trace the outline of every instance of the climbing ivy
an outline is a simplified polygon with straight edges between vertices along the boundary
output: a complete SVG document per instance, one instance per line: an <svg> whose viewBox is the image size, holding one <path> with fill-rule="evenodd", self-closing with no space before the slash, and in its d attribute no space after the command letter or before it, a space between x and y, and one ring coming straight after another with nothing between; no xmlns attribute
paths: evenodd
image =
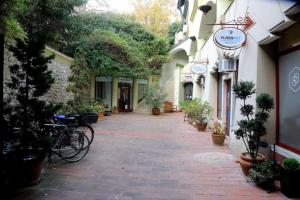
<svg viewBox="0 0 300 200"><path fill-rule="evenodd" d="M75 49L80 46L85 53L87 63L90 68L95 72L102 75L115 77L119 76L138 77L142 78L152 74L158 74L163 63L165 63L168 59L168 42L166 38L161 38L157 36L138 23L132 18L128 16L110 13L94 14L88 13L90 14L84 14L74 15L69 22L67 31L63 34L60 34L58 39L54 42L51 45L69 55L74 56Z"/></svg>

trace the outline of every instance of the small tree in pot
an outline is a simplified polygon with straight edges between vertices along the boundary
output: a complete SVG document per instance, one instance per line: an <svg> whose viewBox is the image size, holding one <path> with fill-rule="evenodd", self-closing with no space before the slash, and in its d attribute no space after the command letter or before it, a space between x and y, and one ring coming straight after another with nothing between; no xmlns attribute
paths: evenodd
<svg viewBox="0 0 300 200"><path fill-rule="evenodd" d="M242 105L240 109L241 113L245 118L237 122L239 128L234 132L237 138L242 140L245 145L247 152L244 152L241 154L239 162L245 175L248 175L250 169L258 163L262 162L265 158L262 154L258 153L260 141L261 136L265 135L266 133L265 123L269 117L269 113L274 106L273 98L267 93L262 93L256 97L256 110L255 114L253 105L247 104L245 100L250 99L252 95L256 93L255 86L253 82L245 81L241 81L232 88L235 93L237 98L242 100Z"/></svg>
<svg viewBox="0 0 300 200"><path fill-rule="evenodd" d="M155 86L150 86L146 92L145 95L145 100L146 104L152 107L152 114L155 115L159 115L160 113L160 109L163 105L166 100L167 95L163 90L153 87Z"/></svg>
<svg viewBox="0 0 300 200"><path fill-rule="evenodd" d="M7 133L12 136L13 130L17 129L16 138L9 139L11 144L13 141L14 147L7 154L7 164L9 184L14 185L19 183L19 186L36 184L39 180L39 176L41 172L46 151L46 147L40 140L42 132L41 132L43 124L47 122L60 107L49 104L39 98L49 90L54 80L47 66L53 57L44 57L44 39L42 35L34 39L29 39L26 41L17 40L16 46L10 47L10 50L18 60L18 64L10 66L11 77L11 81L7 84L10 90L10 96L6 100L5 113L5 117L8 129Z"/></svg>

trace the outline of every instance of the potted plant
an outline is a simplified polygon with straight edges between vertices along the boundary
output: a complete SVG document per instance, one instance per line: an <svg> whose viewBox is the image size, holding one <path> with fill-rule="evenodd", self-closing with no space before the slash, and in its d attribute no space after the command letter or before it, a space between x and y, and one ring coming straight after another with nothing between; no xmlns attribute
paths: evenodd
<svg viewBox="0 0 300 200"><path fill-rule="evenodd" d="M185 112L188 106L189 100L185 100L183 101L182 101L179 103L180 107L180 111L183 112Z"/></svg>
<svg viewBox="0 0 300 200"><path fill-rule="evenodd" d="M212 139L214 144L219 145L223 145L225 138L225 131L223 126L222 125L220 120L215 120L212 134Z"/></svg>
<svg viewBox="0 0 300 200"><path fill-rule="evenodd" d="M266 190L270 191L274 191L275 189L275 181L278 176L277 170L275 165L272 161L268 160L258 164L249 170L249 178L258 186Z"/></svg>
<svg viewBox="0 0 300 200"><path fill-rule="evenodd" d="M116 106L113 106L112 111L113 114L117 114L118 112L118 110Z"/></svg>
<svg viewBox="0 0 300 200"><path fill-rule="evenodd" d="M269 113L274 106L273 98L267 93L262 93L256 97L256 110L255 114L253 105L247 104L246 102L252 95L256 93L253 82L246 81L242 81L233 86L233 90L235 94L238 99L242 100L242 105L240 109L242 115L245 118L237 122L238 126L238 129L234 131L237 139L242 139L247 151L240 154L240 158L237 162L241 165L244 175L248 176L249 170L257 164L262 162L265 160L265 156L259 153L258 152L260 141L261 136L265 135L266 133L265 123L269 117Z"/></svg>
<svg viewBox="0 0 300 200"><path fill-rule="evenodd" d="M300 178L300 163L296 160L292 158L285 158L282 163L282 166L280 172L281 192L286 196L290 198L300 198L299 182Z"/></svg>
<svg viewBox="0 0 300 200"><path fill-rule="evenodd" d="M107 107L103 104L99 102L97 102L93 104L92 107L93 111L98 113L98 120L103 121L104 119L106 108Z"/></svg>
<svg viewBox="0 0 300 200"><path fill-rule="evenodd" d="M186 112L188 119L189 124L194 125L192 124L196 123L197 117L198 99L194 99L186 101L187 102L186 107Z"/></svg>
<svg viewBox="0 0 300 200"><path fill-rule="evenodd" d="M166 99L167 95L163 90L153 87L155 86L150 86L146 92L145 96L145 100L146 104L152 107L152 114L155 115L160 115L160 108L161 108L163 104Z"/></svg>
<svg viewBox="0 0 300 200"><path fill-rule="evenodd" d="M213 109L211 105L206 101L202 102L202 101L200 98L198 101L198 106L196 110L196 116L197 120L196 124L198 131L202 131L202 132L206 131L206 127L207 127L208 120L210 120L213 112Z"/></svg>
<svg viewBox="0 0 300 200"><path fill-rule="evenodd" d="M33 39L29 38L25 41L16 40L16 45L9 48L18 62L17 64L10 66L11 81L7 83L10 95L5 100L4 114L7 136L16 135L12 138L6 144L12 148L6 149L5 166L8 185L15 186L24 186L33 185L38 183L45 158L46 148L45 143L41 142L42 128L43 124L47 122L60 107L43 101L41 97L49 90L51 85L54 81L50 71L48 70L47 65L53 57L45 57L43 52L45 47L43 37L38 37Z"/></svg>

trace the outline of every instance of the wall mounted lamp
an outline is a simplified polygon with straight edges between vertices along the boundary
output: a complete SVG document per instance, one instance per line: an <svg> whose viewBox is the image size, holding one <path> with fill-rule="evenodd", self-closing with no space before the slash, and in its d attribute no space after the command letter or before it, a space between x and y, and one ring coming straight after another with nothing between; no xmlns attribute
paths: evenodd
<svg viewBox="0 0 300 200"><path fill-rule="evenodd" d="M206 14L213 8L209 5L203 5L199 7L199 11L200 9L202 11L204 15L208 15Z"/></svg>

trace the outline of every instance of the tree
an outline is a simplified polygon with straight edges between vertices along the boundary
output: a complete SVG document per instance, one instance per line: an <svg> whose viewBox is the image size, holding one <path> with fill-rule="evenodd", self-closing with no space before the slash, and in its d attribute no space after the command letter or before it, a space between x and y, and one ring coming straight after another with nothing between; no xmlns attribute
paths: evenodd
<svg viewBox="0 0 300 200"><path fill-rule="evenodd" d="M174 45L175 36L176 32L180 28L181 24L180 22L173 22L173 23L169 25L168 30L168 37L169 45L172 46Z"/></svg>
<svg viewBox="0 0 300 200"><path fill-rule="evenodd" d="M176 11L174 1L168 0L133 0L133 4L135 9L134 13L134 17L141 23L150 30L157 34L161 36L166 36L168 31L168 26L171 20L175 18L176 20L176 15L174 15L174 10Z"/></svg>
<svg viewBox="0 0 300 200"><path fill-rule="evenodd" d="M24 41L18 40L15 46L11 46L10 50L20 63L10 66L11 78L11 82L6 85L11 89L8 101L7 99L6 116L8 126L13 127L19 127L22 133L21 140L22 145L26 146L37 145L30 142L34 141L32 137L39 129L46 120L51 118L56 108L51 104L48 105L43 101L38 98L46 93L49 89L54 80L49 70L47 65L54 56L46 57L44 55L44 37L40 37L33 40L28 39Z"/></svg>
<svg viewBox="0 0 300 200"><path fill-rule="evenodd" d="M78 48L76 51L75 56L74 63L71 67L71 76L69 77L69 81L70 83L67 89L67 91L73 92L74 96L74 100L72 106L72 107L76 113L80 113L80 110L81 112L83 106L89 101L90 83L89 78L90 70L87 66L87 63L85 59L85 55L82 49Z"/></svg>
<svg viewBox="0 0 300 200"><path fill-rule="evenodd" d="M95 14L97 13L85 13L71 16L66 25L67 26L64 32L61 31L58 35L56 39L51 41L50 45L64 53L68 55L74 57L76 48L79 47L81 41L96 30L100 29L103 30L108 30L118 34L122 37L131 39L140 43L140 46L144 46L154 39L155 39L155 35L136 22L134 19L128 16L111 13Z"/></svg>
<svg viewBox="0 0 300 200"><path fill-rule="evenodd" d="M4 114L3 87L3 83L4 57L4 53L5 43L7 43L10 41L14 40L15 38L20 39L26 38L25 37L25 33L21 27L17 22L15 15L15 14L21 6L23 2L23 0L4 0L0 1L0 88L2 88L0 92L0 100L1 98L0 107L0 130L4 130L4 124L5 124L3 116ZM3 144L4 143L0 142L0 163L3 163ZM3 177L3 165L1 165L0 168L1 173L0 177L0 181L1 180L3 180L2 175ZM3 134L0 134L0 141L3 141ZM1 182L2 185L2 181Z"/></svg>

